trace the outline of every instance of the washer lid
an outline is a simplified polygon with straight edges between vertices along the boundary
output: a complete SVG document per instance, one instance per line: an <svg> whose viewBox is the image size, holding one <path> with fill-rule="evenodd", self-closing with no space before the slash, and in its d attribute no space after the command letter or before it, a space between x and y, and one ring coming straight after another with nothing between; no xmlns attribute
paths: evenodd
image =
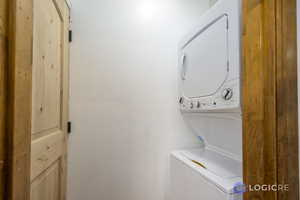
<svg viewBox="0 0 300 200"><path fill-rule="evenodd" d="M215 151L205 148L207 149L196 149L187 151L183 151L182 154L199 165L199 163L207 170L221 178L226 179L231 179L239 177L243 176L242 175L242 163L235 160L225 156Z"/></svg>
<svg viewBox="0 0 300 200"><path fill-rule="evenodd" d="M216 93L226 80L228 76L229 70L228 47L228 15L222 15L207 24L190 39L185 43L181 49L182 56L181 58L183 93L185 97L192 98L210 96Z"/></svg>
<svg viewBox="0 0 300 200"><path fill-rule="evenodd" d="M242 163L220 154L217 152L207 149L195 149L193 150L188 150L178 151L172 152L172 156L178 160L179 160L203 177L212 184L218 188L225 193L230 194L237 194L241 191L242 183ZM193 176L197 178L202 178L197 176Z"/></svg>

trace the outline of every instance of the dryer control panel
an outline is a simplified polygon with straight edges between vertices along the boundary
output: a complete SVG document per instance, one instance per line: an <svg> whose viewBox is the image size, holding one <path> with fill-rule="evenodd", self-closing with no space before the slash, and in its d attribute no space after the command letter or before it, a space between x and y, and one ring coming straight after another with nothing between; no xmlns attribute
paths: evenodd
<svg viewBox="0 0 300 200"><path fill-rule="evenodd" d="M240 107L240 98L239 83L240 79L236 79L234 80L228 81L227 83L223 85L223 87L218 90L218 92L211 96L203 97L199 98L195 97L196 98L190 98L183 96L179 97L179 102L181 110L189 112L196 112L221 111L228 112L236 110L237 112Z"/></svg>

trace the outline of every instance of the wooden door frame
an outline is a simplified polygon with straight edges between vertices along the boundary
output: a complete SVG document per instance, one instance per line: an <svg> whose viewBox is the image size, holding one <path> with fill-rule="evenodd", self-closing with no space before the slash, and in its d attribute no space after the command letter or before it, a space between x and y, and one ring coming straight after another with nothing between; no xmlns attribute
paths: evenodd
<svg viewBox="0 0 300 200"><path fill-rule="evenodd" d="M9 50L8 87L8 117L7 128L9 149L8 158L9 167L8 174L7 200L30 200L30 158L31 136L31 100L32 80L31 76L32 72L32 47L33 25L33 0L9 0Z"/></svg>
<svg viewBox="0 0 300 200"><path fill-rule="evenodd" d="M6 124L6 102L7 98L6 93L7 89L6 89L7 58L8 51L7 53L8 30L7 32L8 24L8 19L7 21L8 15L8 1L6 0L0 0L0 200L4 200L5 184L5 169L7 165L6 160L6 132L5 128Z"/></svg>
<svg viewBox="0 0 300 200"><path fill-rule="evenodd" d="M296 0L243 0L243 109L243 131L244 181L246 185L266 184L270 185L283 184L289 184L289 191L271 192L264 192L260 191L254 192L246 192L244 196L246 200L254 199L271 200L299 200L298 141L298 110L297 87L297 63Z"/></svg>

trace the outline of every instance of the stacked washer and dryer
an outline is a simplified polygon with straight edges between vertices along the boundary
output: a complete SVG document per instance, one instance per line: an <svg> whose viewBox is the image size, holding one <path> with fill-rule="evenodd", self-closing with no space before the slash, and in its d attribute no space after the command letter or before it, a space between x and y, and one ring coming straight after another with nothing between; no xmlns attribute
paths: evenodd
<svg viewBox="0 0 300 200"><path fill-rule="evenodd" d="M202 142L203 146L199 149L175 151L171 156L171 192L172 200L242 200L242 161L241 156L242 152L241 109L241 97L240 93L241 85L240 75L241 67L240 54L241 32L240 28L241 16L241 11L240 0L219 0L216 4L207 11L201 19L200 26L191 34L186 37L180 44L179 56L180 78L180 89L179 104L184 119ZM216 127L223 126L220 128L216 128L212 131L207 132L202 126L209 123ZM236 129L231 128L236 125Z"/></svg>

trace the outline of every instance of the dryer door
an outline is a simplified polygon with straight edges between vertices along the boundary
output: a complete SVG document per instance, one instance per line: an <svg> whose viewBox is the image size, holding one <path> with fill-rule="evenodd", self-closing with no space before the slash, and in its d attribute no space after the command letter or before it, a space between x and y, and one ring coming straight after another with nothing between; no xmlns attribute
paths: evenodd
<svg viewBox="0 0 300 200"><path fill-rule="evenodd" d="M216 93L220 89L227 79L229 71L228 50L228 15L222 15L205 26L184 45L181 50L182 54L181 63L182 69L183 95L189 98L196 98L210 96Z"/></svg>

